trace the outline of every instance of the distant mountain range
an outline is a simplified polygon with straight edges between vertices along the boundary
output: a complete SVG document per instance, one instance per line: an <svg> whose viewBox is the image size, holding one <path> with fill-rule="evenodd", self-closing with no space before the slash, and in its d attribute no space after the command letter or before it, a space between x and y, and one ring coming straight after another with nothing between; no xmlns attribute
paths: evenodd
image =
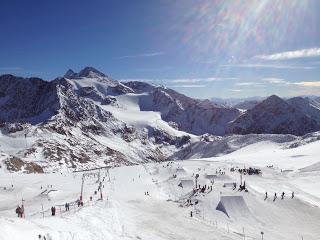
<svg viewBox="0 0 320 240"><path fill-rule="evenodd" d="M201 100L190 98L171 89L142 82L119 82L91 67L87 67L77 73L69 69L64 76L49 82L38 78L23 78L10 75L0 75L0 148L4 157L12 169L12 160L18 165L16 170L30 168L29 162L35 163L46 171L54 171L61 168L72 169L96 167L96 166L132 164L151 161L161 161L170 158L175 152L179 152L197 142L207 141L207 134L221 136L239 134L290 134L298 136L320 130L320 98L297 97L289 99L283 99L274 95L264 99L260 98L237 100L227 103L209 100Z"/></svg>

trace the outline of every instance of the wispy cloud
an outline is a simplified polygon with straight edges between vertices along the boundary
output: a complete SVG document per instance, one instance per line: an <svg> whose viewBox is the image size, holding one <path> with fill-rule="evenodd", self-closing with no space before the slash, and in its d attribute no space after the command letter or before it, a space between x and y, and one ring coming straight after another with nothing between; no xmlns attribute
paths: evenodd
<svg viewBox="0 0 320 240"><path fill-rule="evenodd" d="M235 86L258 86L265 85L263 83L259 82L239 82L241 83L236 83Z"/></svg>
<svg viewBox="0 0 320 240"><path fill-rule="evenodd" d="M261 63L255 64L249 63L247 64L233 64L221 65L221 67L228 68L266 68L283 69L298 69L307 70L314 69L314 67L302 65L287 65L281 64L283 65L275 64L259 64Z"/></svg>
<svg viewBox="0 0 320 240"><path fill-rule="evenodd" d="M236 92L241 92L243 90L237 89L227 89L227 91Z"/></svg>
<svg viewBox="0 0 320 240"><path fill-rule="evenodd" d="M308 88L315 87L320 87L320 81L306 81L294 82L290 82L282 78L263 78L262 81L272 84L279 85L295 86L306 87L310 87Z"/></svg>
<svg viewBox="0 0 320 240"><path fill-rule="evenodd" d="M316 81L312 82L310 81L307 81L303 82L296 82L292 83L292 84L305 87L320 87L320 81Z"/></svg>
<svg viewBox="0 0 320 240"><path fill-rule="evenodd" d="M209 77L205 78L185 78L167 79L140 79L142 78L133 79L127 78L129 79L122 79L121 81L135 81L154 82L159 82L170 84L170 83L179 84L185 84L202 83L206 83L219 81L230 80L237 80L240 78L234 77Z"/></svg>
<svg viewBox="0 0 320 240"><path fill-rule="evenodd" d="M315 57L320 56L320 48L311 48L307 49L304 49L292 51L282 52L276 53L269 55L258 55L253 58L255 58L263 60L272 60L270 61L279 60L287 60L301 58Z"/></svg>
<svg viewBox="0 0 320 240"><path fill-rule="evenodd" d="M189 83L206 82L212 82L220 80L218 79L220 78L210 77L208 78L191 78L187 79L189 78L183 79L175 79L171 80L171 82L176 83Z"/></svg>
<svg viewBox="0 0 320 240"><path fill-rule="evenodd" d="M206 86L207 85L202 85L198 84L200 85L194 84L189 84L187 85L168 85L168 87L177 88L205 88Z"/></svg>
<svg viewBox="0 0 320 240"><path fill-rule="evenodd" d="M165 55L165 53L163 52L153 52L151 53L145 53L133 55L127 55L118 57L117 59L122 59L137 58L146 58L158 56Z"/></svg>
<svg viewBox="0 0 320 240"><path fill-rule="evenodd" d="M289 84L291 83L285 80L286 79L280 78L271 77L269 78L262 78L262 82L263 81L270 84Z"/></svg>

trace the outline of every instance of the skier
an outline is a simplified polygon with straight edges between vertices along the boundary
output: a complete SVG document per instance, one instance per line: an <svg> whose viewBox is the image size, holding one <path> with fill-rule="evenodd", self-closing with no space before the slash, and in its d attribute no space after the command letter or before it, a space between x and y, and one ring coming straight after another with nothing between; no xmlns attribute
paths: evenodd
<svg viewBox="0 0 320 240"><path fill-rule="evenodd" d="M283 201L285 193L283 191L282 193L281 198Z"/></svg>
<svg viewBox="0 0 320 240"><path fill-rule="evenodd" d="M275 201L277 198L277 194L275 192L273 201Z"/></svg>
<svg viewBox="0 0 320 240"><path fill-rule="evenodd" d="M295 198L294 197L294 192L292 192L291 199Z"/></svg>

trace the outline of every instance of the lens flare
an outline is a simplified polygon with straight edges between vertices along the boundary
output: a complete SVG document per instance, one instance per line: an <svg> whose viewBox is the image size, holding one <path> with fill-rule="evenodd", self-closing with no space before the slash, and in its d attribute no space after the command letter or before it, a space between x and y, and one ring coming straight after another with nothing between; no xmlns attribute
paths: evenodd
<svg viewBox="0 0 320 240"><path fill-rule="evenodd" d="M314 17L316 13L316 9L312 9L313 1L299 0L254 0L246 1L242 0L234 1L223 0L219 1L214 1L197 1L184 8L185 13L176 18L170 30L175 31L177 37L175 41L180 43L181 47L186 49L189 53L189 57L193 59L195 55L208 59L218 57L223 60L230 61L232 55L235 60L247 58L261 53L272 52L277 50L280 46L289 48L295 44L297 34L301 34L301 24L308 26L304 30L309 37L315 34L316 24Z"/></svg>

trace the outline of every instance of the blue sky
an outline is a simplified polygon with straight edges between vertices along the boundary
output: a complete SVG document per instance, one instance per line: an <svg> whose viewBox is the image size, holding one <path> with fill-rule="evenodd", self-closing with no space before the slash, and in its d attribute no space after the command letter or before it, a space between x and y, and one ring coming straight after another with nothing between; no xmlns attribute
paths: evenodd
<svg viewBox="0 0 320 240"><path fill-rule="evenodd" d="M226 98L235 97L264 96L275 94L282 96L307 95L320 95L320 0L253 0L249 1L207 0L106 0L76 1L72 0L36 1L1 0L0 13L0 74L9 73L21 76L36 76L51 80L58 76L62 76L69 67L76 71L86 66L92 66L116 79L123 80L142 80L158 84L162 84L193 97L201 98L220 97Z"/></svg>

